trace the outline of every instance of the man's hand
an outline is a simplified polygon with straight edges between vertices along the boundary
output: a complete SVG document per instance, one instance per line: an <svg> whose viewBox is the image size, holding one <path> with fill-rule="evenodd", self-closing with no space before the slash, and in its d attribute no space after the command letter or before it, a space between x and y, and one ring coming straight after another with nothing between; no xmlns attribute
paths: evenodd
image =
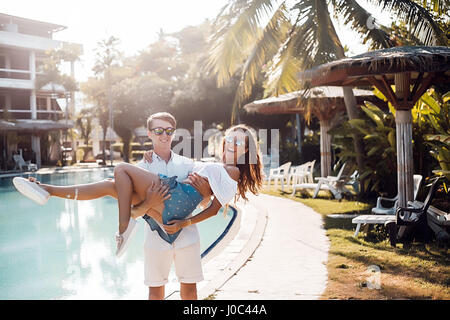
<svg viewBox="0 0 450 320"><path fill-rule="evenodd" d="M143 158L144 156L144 161L150 163L152 163L152 158L153 150L150 150L145 152Z"/></svg>
<svg viewBox="0 0 450 320"><path fill-rule="evenodd" d="M190 219L185 219L187 220L172 220L167 223L169 224L164 224L163 226L165 230L168 234L173 234L177 232L183 228L192 224Z"/></svg>
<svg viewBox="0 0 450 320"><path fill-rule="evenodd" d="M135 219L147 213L152 217L152 213L148 212L149 210L152 209L160 214L161 214L164 208L164 201L170 198L172 194L168 194L169 186L160 184L159 186L155 186L155 182L152 182L151 186L147 189L146 194L146 199L140 204L132 209L131 216Z"/></svg>
<svg viewBox="0 0 450 320"><path fill-rule="evenodd" d="M163 202L171 197L171 193L168 193L169 189L169 187L170 186L161 184L157 185L153 182L152 182L151 186L147 189L146 194L146 198L144 202L145 205L151 208L155 208L161 205Z"/></svg>

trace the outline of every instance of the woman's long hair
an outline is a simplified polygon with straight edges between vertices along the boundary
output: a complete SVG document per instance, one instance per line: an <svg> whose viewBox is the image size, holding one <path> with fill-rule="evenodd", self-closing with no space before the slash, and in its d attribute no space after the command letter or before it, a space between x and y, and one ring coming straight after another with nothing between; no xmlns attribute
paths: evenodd
<svg viewBox="0 0 450 320"><path fill-rule="evenodd" d="M240 131L244 133L246 137L245 140L245 144L246 152L238 159L236 165L240 171L240 175L238 183L238 196L242 197L244 200L248 200L245 194L248 190L254 194L258 194L258 190L262 188L262 183L263 169L261 159L262 159L256 137L251 128L244 124L240 124L231 127L225 131L225 137L231 132L236 131ZM225 138L222 142L223 161L225 164Z"/></svg>

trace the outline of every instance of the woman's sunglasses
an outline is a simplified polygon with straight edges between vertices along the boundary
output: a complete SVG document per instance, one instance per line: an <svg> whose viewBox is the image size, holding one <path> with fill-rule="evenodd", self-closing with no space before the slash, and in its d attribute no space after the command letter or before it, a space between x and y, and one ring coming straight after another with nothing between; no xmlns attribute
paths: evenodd
<svg viewBox="0 0 450 320"><path fill-rule="evenodd" d="M167 135L170 136L175 132L175 128L171 127L166 128L158 127L156 128L150 129L157 135L162 135L164 131Z"/></svg>
<svg viewBox="0 0 450 320"><path fill-rule="evenodd" d="M245 142L241 140L236 140L235 142L234 137L227 136L226 138L225 136L225 141L228 143L233 143L237 146L242 146L246 143Z"/></svg>

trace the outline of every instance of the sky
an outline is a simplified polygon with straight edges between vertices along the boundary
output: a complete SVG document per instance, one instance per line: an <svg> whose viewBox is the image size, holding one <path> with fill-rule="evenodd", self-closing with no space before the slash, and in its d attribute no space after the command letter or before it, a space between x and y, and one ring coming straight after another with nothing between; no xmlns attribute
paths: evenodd
<svg viewBox="0 0 450 320"><path fill-rule="evenodd" d="M53 35L53 39L82 44L84 53L80 60L75 67L75 76L78 81L84 81L93 74L91 70L95 57L94 49L99 41L108 38L112 35L120 39L119 49L126 55L133 55L144 49L150 44L157 40L157 34L160 29L168 33L178 31L187 26L200 24L206 19L213 19L228 0L129 0L125 1L109 0L15 0L11 1L2 1L0 12L7 14L63 25L68 28ZM342 25L336 25L342 42L350 47L349 56L367 51L367 47L358 43L355 39L358 35L350 31L350 29ZM369 5L363 0L358 0L360 4L375 16L381 23L389 24L389 17L374 6Z"/></svg>

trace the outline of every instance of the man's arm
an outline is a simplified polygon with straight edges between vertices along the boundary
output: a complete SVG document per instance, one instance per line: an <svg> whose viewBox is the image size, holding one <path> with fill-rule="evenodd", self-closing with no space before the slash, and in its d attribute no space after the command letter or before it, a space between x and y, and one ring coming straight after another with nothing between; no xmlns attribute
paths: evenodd
<svg viewBox="0 0 450 320"><path fill-rule="evenodd" d="M147 194L146 198L147 199L136 205L132 206L131 211L131 216L135 219L142 216L146 214L162 224L162 212L164 208L164 204L157 204L158 200L159 199L155 198L151 199L151 191L147 190ZM136 166L149 171L149 164L152 163L152 155L153 151L151 150L144 153L143 159L136 164Z"/></svg>
<svg viewBox="0 0 450 320"><path fill-rule="evenodd" d="M161 208L154 209L147 205L143 202L139 203L141 204L136 205L131 208L131 214L132 218L136 219L146 214L162 224L162 211L157 211Z"/></svg>

